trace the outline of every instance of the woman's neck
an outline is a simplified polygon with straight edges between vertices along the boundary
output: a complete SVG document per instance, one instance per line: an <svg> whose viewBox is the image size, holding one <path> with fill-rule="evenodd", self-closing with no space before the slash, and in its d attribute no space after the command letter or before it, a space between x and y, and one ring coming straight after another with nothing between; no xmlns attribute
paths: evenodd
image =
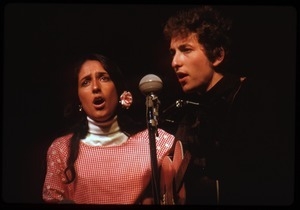
<svg viewBox="0 0 300 210"><path fill-rule="evenodd" d="M105 124L98 122L97 122L92 119L88 117L87 116L89 130L87 135L85 139L82 139L82 142L88 145L95 146L115 146L120 145L127 141L128 137L121 131L119 125L118 126L117 116L115 116L110 122L106 121Z"/></svg>
<svg viewBox="0 0 300 210"><path fill-rule="evenodd" d="M117 116L116 116L112 118L111 119L104 122L99 122L94 120L89 117L87 117L89 129L89 133L95 134L99 134L103 135L104 134L108 134L116 132L120 130L120 129L118 125Z"/></svg>

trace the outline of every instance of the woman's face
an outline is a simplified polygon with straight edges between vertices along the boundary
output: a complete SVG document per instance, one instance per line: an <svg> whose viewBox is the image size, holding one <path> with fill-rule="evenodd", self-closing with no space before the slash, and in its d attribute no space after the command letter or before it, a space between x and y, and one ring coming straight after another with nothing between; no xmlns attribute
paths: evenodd
<svg viewBox="0 0 300 210"><path fill-rule="evenodd" d="M118 103L118 96L116 88L107 71L105 70L100 62L95 60L88 60L83 63L80 69L78 76L78 93L79 99L82 105L83 109L90 118L98 122L104 122L109 120L115 116L116 110Z"/></svg>

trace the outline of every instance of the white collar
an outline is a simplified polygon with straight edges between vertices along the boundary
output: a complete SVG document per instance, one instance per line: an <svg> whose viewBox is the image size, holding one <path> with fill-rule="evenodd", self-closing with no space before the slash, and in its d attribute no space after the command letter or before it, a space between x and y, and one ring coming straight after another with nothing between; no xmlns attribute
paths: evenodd
<svg viewBox="0 0 300 210"><path fill-rule="evenodd" d="M88 124L88 129L89 127L88 133L85 139L82 139L82 142L89 145L94 146L114 146L119 145L127 141L128 137L122 132L121 131L119 125L118 126L117 116L116 116L112 119L112 123L108 126L101 126L104 124L95 121L87 116Z"/></svg>
<svg viewBox="0 0 300 210"><path fill-rule="evenodd" d="M112 133L120 131L119 124L118 126L117 116L114 117L108 125L107 121L104 126L103 123L95 121L89 117L87 116L88 125L89 129L89 133L94 134L103 135L108 135Z"/></svg>

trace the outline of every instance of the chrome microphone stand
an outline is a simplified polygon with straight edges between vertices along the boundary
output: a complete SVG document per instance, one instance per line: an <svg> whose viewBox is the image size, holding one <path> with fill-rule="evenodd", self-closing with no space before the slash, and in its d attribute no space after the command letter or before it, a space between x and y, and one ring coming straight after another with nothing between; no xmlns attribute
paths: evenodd
<svg viewBox="0 0 300 210"><path fill-rule="evenodd" d="M160 204L160 199L159 178L159 173L157 161L156 144L156 138L158 135L157 127L158 123L158 112L160 101L157 99L159 98L152 93L146 96L146 114L147 126L149 135L150 153L151 160L152 176L152 189L154 200L154 204Z"/></svg>
<svg viewBox="0 0 300 210"><path fill-rule="evenodd" d="M155 94L159 92L163 85L162 80L157 76L153 74L149 74L140 79L139 87L141 91L146 97L146 118L149 135L150 155L151 160L152 176L152 191L154 200L154 204L160 204L159 174L157 158L156 147L156 138L158 135L157 124L158 126L158 111L160 102Z"/></svg>

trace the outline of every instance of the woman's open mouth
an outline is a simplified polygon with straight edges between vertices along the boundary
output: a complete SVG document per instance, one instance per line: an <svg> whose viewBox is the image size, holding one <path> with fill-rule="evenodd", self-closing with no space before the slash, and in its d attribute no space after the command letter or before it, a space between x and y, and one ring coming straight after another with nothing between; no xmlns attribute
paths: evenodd
<svg viewBox="0 0 300 210"><path fill-rule="evenodd" d="M105 100L101 97L96 97L95 99L94 97L93 103L96 109L102 109L103 108L105 104Z"/></svg>

